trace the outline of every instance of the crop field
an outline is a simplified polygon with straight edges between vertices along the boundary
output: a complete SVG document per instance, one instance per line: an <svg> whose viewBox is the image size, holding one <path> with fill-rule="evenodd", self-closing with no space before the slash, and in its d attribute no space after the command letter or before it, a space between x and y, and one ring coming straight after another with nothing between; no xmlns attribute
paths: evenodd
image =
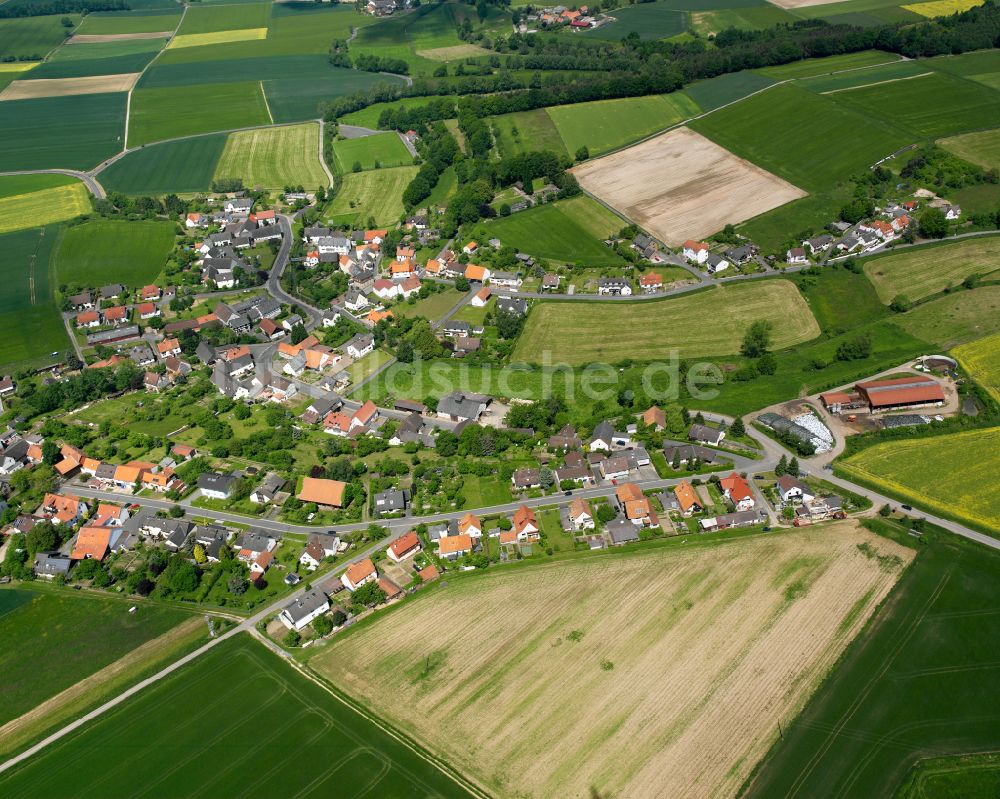
<svg viewBox="0 0 1000 799"><path fill-rule="evenodd" d="M21 195L58 187L72 185L77 183L77 179L69 175L40 173L36 174L10 175L0 176L0 199Z"/></svg>
<svg viewBox="0 0 1000 799"><path fill-rule="evenodd" d="M354 139L344 139L335 142L333 146L335 160L341 172L351 172L355 164L360 164L362 170L409 165L413 163L413 158L396 132L387 132Z"/></svg>
<svg viewBox="0 0 1000 799"><path fill-rule="evenodd" d="M406 731L428 742L496 796L582 796L594 794L636 797L733 795L778 733L777 724L795 713L895 583L911 551L843 522L813 530L606 555L459 577L431 587L394 612L337 639L310 659L310 666L362 699ZM892 561L886 570L857 548L863 544ZM440 619L460 615L462 624L442 625Z"/></svg>
<svg viewBox="0 0 1000 799"><path fill-rule="evenodd" d="M549 107L547 111L571 155L575 154L581 146L587 146L592 156L604 153L653 134L701 112L696 104L682 92L667 95L617 99Z"/></svg>
<svg viewBox="0 0 1000 799"><path fill-rule="evenodd" d="M12 101L43 98L128 92L134 85L139 76L137 72L124 74L67 78L20 80L16 80L7 86L0 94L0 102Z"/></svg>
<svg viewBox="0 0 1000 799"><path fill-rule="evenodd" d="M893 441L876 444L841 462L839 466L849 478L855 477L913 504L1000 536L1000 494L994 488L1000 479L1000 427L917 439Z"/></svg>
<svg viewBox="0 0 1000 799"><path fill-rule="evenodd" d="M756 7L693 12L689 15L690 27L701 36L709 36L730 28L742 30L755 30L772 27L782 23L796 22L796 17L788 12L774 5L768 4Z"/></svg>
<svg viewBox="0 0 1000 799"><path fill-rule="evenodd" d="M805 195L802 190L757 166L738 157L685 126L606 157L582 164L572 169L582 187L670 245L677 245L688 239L706 236L719 230L729 223L738 223Z"/></svg>
<svg viewBox="0 0 1000 799"><path fill-rule="evenodd" d="M146 14L131 12L124 14L104 13L98 12L88 14L76 30L76 34L89 35L122 35L168 31L174 31L180 19L180 13L160 13Z"/></svg>
<svg viewBox="0 0 1000 799"><path fill-rule="evenodd" d="M53 285L50 263L51 254L58 235L58 226L28 229L0 236L0 252L4 253L0 265L0 277L3 287L0 291L0 363L12 371L18 367L52 362L50 352L58 352L60 357L68 342L61 318L53 302Z"/></svg>
<svg viewBox="0 0 1000 799"><path fill-rule="evenodd" d="M1000 286L986 285L971 291L954 292L926 303L920 304L908 312L893 318L894 323L912 335L934 343L941 349L948 349L1000 331Z"/></svg>
<svg viewBox="0 0 1000 799"><path fill-rule="evenodd" d="M160 140L235 128L266 125L271 122L260 81L242 83L208 84L198 87L159 88L139 89L133 93L129 129L129 146L145 144Z"/></svg>
<svg viewBox="0 0 1000 799"><path fill-rule="evenodd" d="M864 27L870 27L888 23L920 21L920 16L899 7L899 0L835 0L792 11L801 18L818 18L828 21L832 24L852 24Z"/></svg>
<svg viewBox="0 0 1000 799"><path fill-rule="evenodd" d="M755 71L775 80L799 79L828 74L833 72L874 66L900 60L898 55L876 50L870 50L820 58L812 58L772 67L765 67ZM866 74L868 70L864 70L859 74Z"/></svg>
<svg viewBox="0 0 1000 799"><path fill-rule="evenodd" d="M106 189L133 195L157 196L169 193L188 193L208 190L227 140L227 134L210 134L187 139L148 146L130 153L100 172L99 180Z"/></svg>
<svg viewBox="0 0 1000 799"><path fill-rule="evenodd" d="M178 34L170 42L168 46L170 50L192 47L198 47L237 42L260 40L266 39L267 33L267 28L244 28L242 29L193 34Z"/></svg>
<svg viewBox="0 0 1000 799"><path fill-rule="evenodd" d="M319 160L319 126L316 122L297 125L237 132L229 135L215 171L215 177L241 177L245 185L276 189L291 186L302 185L310 189L330 183Z"/></svg>
<svg viewBox="0 0 1000 799"><path fill-rule="evenodd" d="M202 5L189 8L178 31L179 35L193 35L214 32L222 32L242 29L267 28L271 12L271 3L254 3L252 4L240 4Z"/></svg>
<svg viewBox="0 0 1000 799"><path fill-rule="evenodd" d="M965 11L983 4L983 0L931 0L927 2L901 5L902 8L928 18L947 16Z"/></svg>
<svg viewBox="0 0 1000 799"><path fill-rule="evenodd" d="M74 218L91 210L90 196L85 186L80 182L74 180L69 184L12 195L0 197L0 234L28 228L34 228Z"/></svg>
<svg viewBox="0 0 1000 799"><path fill-rule="evenodd" d="M966 160L979 165L986 169L1000 169L1000 129L981 131L943 139L938 142L939 145Z"/></svg>
<svg viewBox="0 0 1000 799"><path fill-rule="evenodd" d="M605 238L625 226L624 221L598 203L586 196L579 196L522 211L505 218L498 218L482 228L490 235L481 238L498 238L506 245L542 258L546 258L561 262L573 262L593 266L618 265L622 259L602 242Z"/></svg>
<svg viewBox="0 0 1000 799"><path fill-rule="evenodd" d="M1000 403L1000 333L991 335L955 348L951 353L975 381L985 388L996 400Z"/></svg>
<svg viewBox="0 0 1000 799"><path fill-rule="evenodd" d="M885 156L914 141L913 135L865 112L832 101L852 92L822 97L795 85L782 85L693 122L693 128L734 153L809 191L821 192ZM770 123L775 119L786 120L778 127Z"/></svg>
<svg viewBox="0 0 1000 799"><path fill-rule="evenodd" d="M505 156L536 150L545 150L560 154L567 153L567 147L548 109L541 108L529 111L519 112L493 117L492 123L497 143L501 153Z"/></svg>
<svg viewBox="0 0 1000 799"><path fill-rule="evenodd" d="M125 796L148 790L159 796L196 797L206 790L213 795L330 795L331 791L345 798L372 796L432 796L450 799L469 796L469 792L426 759L311 680L305 678L246 635L228 641L59 742L19 768L3 775L0 785L8 795L50 796L70 791L82 796ZM296 769L258 769L262 754L279 762L298 762ZM251 744L245 735L248 718L259 727ZM213 733L205 735L206 721L211 723Z"/></svg>
<svg viewBox="0 0 1000 799"><path fill-rule="evenodd" d="M17 58L24 57L35 57L42 58L54 48L63 42L68 29L61 24L62 17L57 15L16 18L8 18L0 19L0 55ZM79 23L81 17L76 14L67 15L75 23Z"/></svg>
<svg viewBox="0 0 1000 799"><path fill-rule="evenodd" d="M619 40L633 33L637 33L641 39L653 40L671 37L684 32L687 28L688 16L683 10L677 10L671 2L651 2L618 8L608 13L617 20L586 32L588 38Z"/></svg>
<svg viewBox="0 0 1000 799"><path fill-rule="evenodd" d="M167 221L138 221L97 220L67 228L55 254L55 271L60 283L78 283L88 285L101 285L115 280L131 287L138 287L152 282L163 268L174 243L175 223Z"/></svg>
<svg viewBox="0 0 1000 799"><path fill-rule="evenodd" d="M304 81L299 78L283 78L263 81L267 102L276 123L293 122L320 118L323 104L341 96L370 89L378 83L399 84L403 82L401 77L328 67L320 74L310 74L310 81Z"/></svg>
<svg viewBox="0 0 1000 799"><path fill-rule="evenodd" d="M868 68L802 79L799 85L821 94L832 94L846 90L882 84L897 80L914 78L925 75L934 74L923 61L906 60L908 61L896 61Z"/></svg>
<svg viewBox="0 0 1000 799"><path fill-rule="evenodd" d="M180 610L152 605L143 605L138 613L130 615L127 602L88 596L8 589L0 592L0 629L5 645L0 653L0 666L5 676L0 688L0 725L30 710L44 700L80 681L144 643L166 632L190 615Z"/></svg>
<svg viewBox="0 0 1000 799"><path fill-rule="evenodd" d="M684 89L685 93L692 98L701 109L709 111L743 98L774 84L774 80L758 73L749 71L742 71L737 73L730 73L691 84Z"/></svg>
<svg viewBox="0 0 1000 799"><path fill-rule="evenodd" d="M942 137L969 130L1000 126L1000 93L989 87L941 73L936 73L926 77L898 81L840 92L830 96L839 103L848 104L864 114L879 117L923 137Z"/></svg>
<svg viewBox="0 0 1000 799"><path fill-rule="evenodd" d="M994 753L973 755L961 755L950 757L930 758L919 761L911 771L904 785L897 795L901 799L972 799L976 797L986 799L1000 794L1000 756Z"/></svg>
<svg viewBox="0 0 1000 799"><path fill-rule="evenodd" d="M104 60L143 53L154 53L163 47L166 37L147 38L144 34L143 38L120 40L116 38L110 41L80 44L72 40L65 46L58 49L48 61L53 62L60 62L84 60Z"/></svg>
<svg viewBox="0 0 1000 799"><path fill-rule="evenodd" d="M366 221L371 215L377 224L389 224L397 220L404 210L401 197L403 191L419 170L416 166L364 170L359 173L350 172L343 175L341 187L333 201L325 208L325 215L345 222Z"/></svg>
<svg viewBox="0 0 1000 799"><path fill-rule="evenodd" d="M785 280L768 280L721 286L684 296L655 301L592 303L570 302L541 302L534 308L520 337L512 359L537 363L544 350L550 355L552 363L582 365L598 362L614 363L627 359L653 361L667 357L676 348L682 357L733 355L737 352L744 334L753 321L766 320L772 324L773 348L778 350L816 338L821 331L807 304L793 284Z"/></svg>
<svg viewBox="0 0 1000 799"><path fill-rule="evenodd" d="M871 523L920 550L871 624L848 649L843 659L800 716L785 726L783 740L776 744L744 795L755 799L794 796L828 799L839 796L896 797L903 799L985 799L996 794L985 781L984 757L949 758L948 776L925 792L901 790L915 765L931 765L941 772L944 757L996 751L1000 745L1000 729L993 699L1000 690L1000 648L994 634L999 607L995 588L1000 577L1000 558L996 551L946 533L926 532L917 545L907 534L908 526L879 520Z"/></svg>
<svg viewBox="0 0 1000 799"><path fill-rule="evenodd" d="M892 255L865 259L864 270L883 302L889 304L897 295L904 294L911 300L918 300L937 293L950 286L957 285L970 275L988 275L1000 269L1000 237L988 236L915 248Z"/></svg>
<svg viewBox="0 0 1000 799"><path fill-rule="evenodd" d="M0 118L0 170L14 170L54 168L89 169L121 149L124 126L126 93L25 100L3 103Z"/></svg>

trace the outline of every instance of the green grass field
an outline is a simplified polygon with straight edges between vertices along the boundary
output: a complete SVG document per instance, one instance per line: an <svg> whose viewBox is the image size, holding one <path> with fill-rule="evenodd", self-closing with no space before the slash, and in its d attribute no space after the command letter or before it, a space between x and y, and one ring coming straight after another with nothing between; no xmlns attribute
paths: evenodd
<svg viewBox="0 0 1000 799"><path fill-rule="evenodd" d="M932 512L937 512L1000 537L1000 495L993 488L1000 476L1000 427L918 439L893 441L876 444L841 462L839 466L847 476L860 478L865 484L879 486L888 493Z"/></svg>
<svg viewBox="0 0 1000 799"><path fill-rule="evenodd" d="M870 50L820 58L808 59L778 66L762 68L756 71L760 74L776 80L798 79L827 74L838 71L855 69L877 65L900 60L898 55L874 50ZM862 70L857 74L866 75L868 70Z"/></svg>
<svg viewBox="0 0 1000 799"><path fill-rule="evenodd" d="M676 347L682 357L731 355L737 352L746 329L756 320L768 320L772 325L773 347L777 350L810 340L820 335L820 328L808 306L793 284L784 280L769 280L730 286L723 286L685 296L656 301L591 303L571 302L541 302L532 311L515 349L513 360L538 363L543 353L548 353L552 363L583 365L597 362L616 363L626 359L653 361L665 358Z"/></svg>
<svg viewBox="0 0 1000 799"><path fill-rule="evenodd" d="M412 305L407 301L393 307L394 314L401 317L422 316L432 322L440 318L459 302L464 293L449 288L445 291L433 294L426 298L416 300Z"/></svg>
<svg viewBox="0 0 1000 799"><path fill-rule="evenodd" d="M125 74L141 72L154 57L162 44L163 40L146 40L145 44L154 46L138 51L115 56L94 58L59 58L45 62L23 76L23 80L48 79L56 79ZM76 49L84 49L90 45L76 45ZM75 49L66 46L60 52Z"/></svg>
<svg viewBox="0 0 1000 799"><path fill-rule="evenodd" d="M32 57L43 58L54 48L63 42L71 28L65 28L61 23L61 16L52 15L0 19L0 57ZM77 25L81 18L78 14L67 15Z"/></svg>
<svg viewBox="0 0 1000 799"><path fill-rule="evenodd" d="M901 799L989 799L1000 794L1000 757L995 753L926 759L919 762L910 774L906 783L897 795Z"/></svg>
<svg viewBox="0 0 1000 799"><path fill-rule="evenodd" d="M278 123L317 119L322 116L324 104L335 98L356 92L369 90L379 83L398 85L404 83L401 77L331 67L327 65L322 71L310 75L310 80L304 81L296 77L268 80L264 80L264 90L273 119Z"/></svg>
<svg viewBox="0 0 1000 799"><path fill-rule="evenodd" d="M1000 129L976 132L943 139L938 142L941 146L966 160L979 165L986 169L1000 169Z"/></svg>
<svg viewBox="0 0 1000 799"><path fill-rule="evenodd" d="M165 221L130 221L98 220L71 227L66 230L55 254L55 271L60 283L75 283L83 285L99 286L111 282L120 282L129 287L140 287L153 281L163 268L174 243L176 223Z"/></svg>
<svg viewBox="0 0 1000 799"><path fill-rule="evenodd" d="M154 13L146 14L129 12L124 14L106 13L97 12L88 14L75 32L80 34L97 35L109 35L133 33L142 33L166 31L173 31L180 20L180 13Z"/></svg>
<svg viewBox="0 0 1000 799"><path fill-rule="evenodd" d="M457 175L454 166L449 166L439 177L438 182L425 202L425 206L445 206L447 202L457 189Z"/></svg>
<svg viewBox="0 0 1000 799"><path fill-rule="evenodd" d="M694 12L689 15L690 27L699 35L707 37L730 28L742 30L758 30L772 27L776 25L796 22L796 18L786 10L769 4L761 6L748 8L728 9Z"/></svg>
<svg viewBox="0 0 1000 799"><path fill-rule="evenodd" d="M48 61L53 63L75 61L87 61L115 59L124 56L158 52L166 41L165 37L156 39L145 39L123 40L71 45L59 48ZM103 74L115 74L110 71Z"/></svg>
<svg viewBox="0 0 1000 799"><path fill-rule="evenodd" d="M77 184L77 179L69 175L55 174L42 174L10 175L0 177L0 199L7 198L59 187Z"/></svg>
<svg viewBox="0 0 1000 799"><path fill-rule="evenodd" d="M161 195L169 193L188 193L208 190L227 141L227 134L211 134L203 136L148 146L133 152L115 162L99 174L99 180L106 189L133 195Z"/></svg>
<svg viewBox="0 0 1000 799"><path fill-rule="evenodd" d="M643 138L699 113L700 109L685 93L680 92L668 95L618 99L549 107L547 110L570 155L574 155L580 147L587 146L592 156L602 154Z"/></svg>
<svg viewBox="0 0 1000 799"><path fill-rule="evenodd" d="M499 238L504 244L535 256L563 262L574 262L591 266L616 265L621 263L621 258L603 243L604 238L624 227L623 220L587 196L583 195L533 208L476 227L489 234L479 239Z"/></svg>
<svg viewBox="0 0 1000 799"><path fill-rule="evenodd" d="M889 315L888 310L880 301L874 289L865 276L856 274L847 269L835 267L824 268L819 276L796 274L791 278L805 297L822 330L826 333L835 335Z"/></svg>
<svg viewBox="0 0 1000 799"><path fill-rule="evenodd" d="M245 185L276 189L300 185L312 189L321 185L328 186L329 180L321 165L319 153L319 126L316 122L296 125L230 133L215 170L215 177L241 177Z"/></svg>
<svg viewBox="0 0 1000 799"><path fill-rule="evenodd" d="M351 172L356 163L360 163L362 170L410 165L413 161L413 157L395 132L386 132L355 139L345 139L336 141L333 146L335 160L340 171L344 173Z"/></svg>
<svg viewBox="0 0 1000 799"><path fill-rule="evenodd" d="M1000 286L980 286L972 291L961 290L919 305L907 313L898 316L894 320L900 327L913 335L934 343L941 349L948 349L1000 331Z"/></svg>
<svg viewBox="0 0 1000 799"><path fill-rule="evenodd" d="M587 38L619 40L634 32L642 39L656 39L669 38L685 31L688 25L688 17L684 11L675 9L675 4L670 2L651 2L618 8L608 12L616 21L586 32Z"/></svg>
<svg viewBox="0 0 1000 799"><path fill-rule="evenodd" d="M975 129L1000 126L1000 93L988 87L943 73L932 73L932 75L839 92L827 96L864 114L880 118L893 125L912 131L915 136L936 138Z"/></svg>
<svg viewBox="0 0 1000 799"><path fill-rule="evenodd" d="M0 126L0 170L19 170L54 168L89 169L121 149L124 130L126 93L111 93L21 100L4 102Z"/></svg>
<svg viewBox="0 0 1000 799"><path fill-rule="evenodd" d="M936 293L950 286L958 286L968 275L988 275L1000 269L997 258L1000 253L1000 237L987 236L914 248L894 254L866 259L863 267L882 301L888 305L898 294L904 294L911 300L918 300Z"/></svg>
<svg viewBox="0 0 1000 799"><path fill-rule="evenodd" d="M983 386L1000 403L1000 334L993 334L955 348L952 353L962 366L976 382Z"/></svg>
<svg viewBox="0 0 1000 799"><path fill-rule="evenodd" d="M717 77L693 83L685 88L685 92L705 111L713 110L742 98L774 84L775 80L750 71L724 74Z"/></svg>
<svg viewBox="0 0 1000 799"><path fill-rule="evenodd" d="M542 108L524 112L519 112L493 117L492 123L499 151L504 157L528 151L545 150L560 154L567 153L567 148L554 121L549 109Z"/></svg>
<svg viewBox="0 0 1000 799"><path fill-rule="evenodd" d="M140 89L133 92L129 132L129 145L134 146L172 138L243 127L266 125L271 122L260 81L250 81L241 83L211 84L195 87L159 88Z"/></svg>
<svg viewBox="0 0 1000 799"><path fill-rule="evenodd" d="M271 3L201 5L189 8L178 31L178 35L198 34L233 30L268 27L271 11Z"/></svg>
<svg viewBox="0 0 1000 799"><path fill-rule="evenodd" d="M5 255L0 264L0 277L3 281L0 293L0 362L7 371L26 366L52 363L51 351L57 352L60 360L68 343L64 325L53 300L54 281L50 264L52 251L58 237L59 228L53 225L0 236L0 251Z"/></svg>
<svg viewBox="0 0 1000 799"><path fill-rule="evenodd" d="M50 697L88 677L147 641L161 635L189 616L181 610L144 604L137 614L129 614L129 602L83 595L6 589L0 592L0 632L5 643L0 658L4 679L0 685L0 724L16 718Z"/></svg>
<svg viewBox="0 0 1000 799"><path fill-rule="evenodd" d="M0 234L41 226L74 218L91 210L90 196L85 186L72 178L55 187L34 189L26 188L33 182L39 186L50 181L31 181L21 177L9 178L0 178ZM15 194L7 193L25 187L27 192Z"/></svg>
<svg viewBox="0 0 1000 799"><path fill-rule="evenodd" d="M838 104L826 96L820 96L793 85L782 85L693 122L691 127L735 153L809 191L827 191L833 185L912 141L911 135L865 113ZM770 123L775 119L786 120L780 127Z"/></svg>
<svg viewBox="0 0 1000 799"><path fill-rule="evenodd" d="M824 799L840 796L901 797L908 799L983 799L996 794L975 790L983 775L976 758L964 765L953 761L948 792L897 793L914 764L926 759L998 749L1000 730L993 700L1000 688L1000 647L993 631L998 608L996 586L1000 576L1000 557L996 551L945 533L927 532L919 542L905 534L908 527L879 520L872 523L904 544L918 549L917 555L874 620L854 642L800 715L784 724L783 739L776 743L744 794L752 799L791 795Z"/></svg>
<svg viewBox="0 0 1000 799"><path fill-rule="evenodd" d="M158 796L195 797L205 791L217 795L328 795L331 790L344 797L385 796L466 797L466 790L412 749L318 685L299 674L246 635L218 645L214 650L49 748L38 757L0 779L4 792L26 796L49 796L71 790L77 795L107 796L149 791ZM299 763L295 768L258 768L264 757L268 762ZM258 728L251 741L246 736L248 719Z"/></svg>
<svg viewBox="0 0 1000 799"><path fill-rule="evenodd" d="M326 217L346 224L354 221L363 222L373 215L377 224L389 224L398 219L404 210L401 197L403 191L418 171L418 167L410 166L365 171L358 173L349 172L342 176L342 185L336 196L324 211Z"/></svg>

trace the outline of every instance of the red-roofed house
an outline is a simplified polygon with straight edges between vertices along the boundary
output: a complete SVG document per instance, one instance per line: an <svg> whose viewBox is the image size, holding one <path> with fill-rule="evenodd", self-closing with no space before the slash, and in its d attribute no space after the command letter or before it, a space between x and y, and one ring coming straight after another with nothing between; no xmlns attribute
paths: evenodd
<svg viewBox="0 0 1000 799"><path fill-rule="evenodd" d="M534 511L526 506L522 504L514 513L512 517L512 530L516 535L518 541L534 541L540 539L538 522Z"/></svg>
<svg viewBox="0 0 1000 799"><path fill-rule="evenodd" d="M458 524L458 529L460 534L466 534L472 537L479 538L482 534L482 525L480 519L474 514L470 512L461 518Z"/></svg>
<svg viewBox="0 0 1000 799"><path fill-rule="evenodd" d="M646 294L658 292L663 286L663 280L660 274L653 272L649 272L640 276L639 280L639 284Z"/></svg>
<svg viewBox="0 0 1000 799"><path fill-rule="evenodd" d="M161 313L154 303L150 302L146 302L138 305L137 308L137 312L140 320L146 320L160 315Z"/></svg>
<svg viewBox="0 0 1000 799"><path fill-rule="evenodd" d="M373 563L369 557L351 565L344 573L341 579L344 586L349 590L353 592L362 585L369 582L373 582L378 580L378 574Z"/></svg>
<svg viewBox="0 0 1000 799"><path fill-rule="evenodd" d="M118 325L128 322L128 308L125 306L115 306L104 310L104 322L107 324L113 324Z"/></svg>
<svg viewBox="0 0 1000 799"><path fill-rule="evenodd" d="M94 310L90 310L79 313L76 317L76 325L78 328L91 327L96 327L100 325L100 315L98 311Z"/></svg>
<svg viewBox="0 0 1000 799"><path fill-rule="evenodd" d="M112 532L108 527L88 527L81 528L72 550L71 559L76 560L93 559L101 562L108 554Z"/></svg>
<svg viewBox="0 0 1000 799"><path fill-rule="evenodd" d="M160 288L154 285L147 285L142 288L140 294L140 299L143 301L154 301L159 299L161 295L161 291Z"/></svg>
<svg viewBox="0 0 1000 799"><path fill-rule="evenodd" d="M415 531L410 531L392 542L386 551L387 557L397 563L421 551L421 546L420 541Z"/></svg>
<svg viewBox="0 0 1000 799"><path fill-rule="evenodd" d="M735 505L737 512L751 510L755 507L755 502L751 488L749 484L743 477L734 472L728 476L721 479L720 486L724 495Z"/></svg>
<svg viewBox="0 0 1000 799"><path fill-rule="evenodd" d="M702 265L707 260L709 253L709 248L707 244L693 240L686 240L683 245L683 256L688 260Z"/></svg>

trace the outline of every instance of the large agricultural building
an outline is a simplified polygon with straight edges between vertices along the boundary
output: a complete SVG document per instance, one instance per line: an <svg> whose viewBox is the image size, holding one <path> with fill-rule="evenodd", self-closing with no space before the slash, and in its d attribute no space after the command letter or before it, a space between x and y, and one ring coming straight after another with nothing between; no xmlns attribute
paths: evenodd
<svg viewBox="0 0 1000 799"><path fill-rule="evenodd" d="M829 392L820 396L826 408L834 412L865 407L872 413L908 408L924 407L943 404L945 400L944 391L940 383L929 377L921 375L907 377L856 383L854 392Z"/></svg>

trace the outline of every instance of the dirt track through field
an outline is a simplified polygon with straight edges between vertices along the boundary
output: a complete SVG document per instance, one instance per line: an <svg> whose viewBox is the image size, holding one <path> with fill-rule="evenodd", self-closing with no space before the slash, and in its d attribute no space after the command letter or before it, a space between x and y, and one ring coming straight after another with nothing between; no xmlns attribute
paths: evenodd
<svg viewBox="0 0 1000 799"><path fill-rule="evenodd" d="M143 644L124 656L52 697L28 712L0 726L0 740L7 742L15 740L17 736L32 729L44 718L57 713L64 708L79 702L89 694L93 694L104 684L112 681L129 670L140 666L179 639L191 633L197 628L206 626L202 617L194 617L181 623L162 635Z"/></svg>
<svg viewBox="0 0 1000 799"><path fill-rule="evenodd" d="M27 80L17 80L8 85L0 95L0 101L4 101L120 92L129 92L142 73L137 73L71 78Z"/></svg>
<svg viewBox="0 0 1000 799"><path fill-rule="evenodd" d="M843 0L768 0L774 5L780 8L788 10L793 9L809 7L817 5L826 5L845 1Z"/></svg>
<svg viewBox="0 0 1000 799"><path fill-rule="evenodd" d="M688 239L699 239L719 230L729 223L736 224L806 195L801 189L740 158L689 128L683 127L605 157L586 162L572 169L582 187L671 246L679 245Z"/></svg>
<svg viewBox="0 0 1000 799"><path fill-rule="evenodd" d="M777 536L761 535L711 546L585 558L508 571L501 569L427 589L429 594L333 644L309 664L426 743L494 793L504 797L587 797L593 787L605 795L628 797L732 796L777 736L777 723L789 721L894 583L911 552L887 540L876 538L848 521ZM889 570L857 549L860 542L901 561Z"/></svg>
<svg viewBox="0 0 1000 799"><path fill-rule="evenodd" d="M174 34L173 30L168 31L112 34L77 34L68 39L65 44L69 45L80 44L88 44L129 40L141 40L167 38Z"/></svg>

